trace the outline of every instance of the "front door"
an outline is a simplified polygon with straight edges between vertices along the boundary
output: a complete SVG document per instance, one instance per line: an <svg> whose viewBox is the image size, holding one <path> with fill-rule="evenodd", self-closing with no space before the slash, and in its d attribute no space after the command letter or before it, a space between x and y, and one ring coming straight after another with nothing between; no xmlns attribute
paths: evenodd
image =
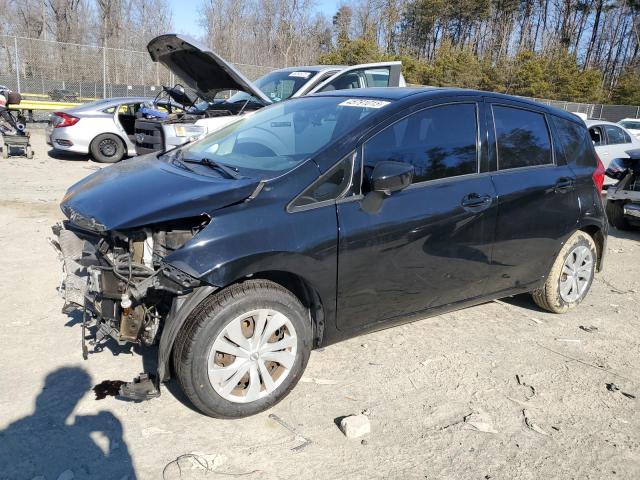
<svg viewBox="0 0 640 480"><path fill-rule="evenodd" d="M478 105L473 99L465 102L433 106L412 114L383 129L365 142L361 151L364 172L362 189L365 199L352 199L337 204L339 230L338 291L338 327L343 330L353 329L428 309L483 295L487 290L496 217L495 192L489 176L480 172L480 145ZM387 196L376 208L369 205L366 197L369 189L367 179L378 162L387 160L411 163L415 169L413 184L404 190Z"/></svg>

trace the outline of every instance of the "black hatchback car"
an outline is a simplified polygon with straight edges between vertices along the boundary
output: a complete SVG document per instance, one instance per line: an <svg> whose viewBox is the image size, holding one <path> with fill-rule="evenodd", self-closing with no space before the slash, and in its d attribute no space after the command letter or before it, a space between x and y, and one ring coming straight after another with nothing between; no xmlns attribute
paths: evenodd
<svg viewBox="0 0 640 480"><path fill-rule="evenodd" d="M68 189L61 206L68 219L53 229L66 274L61 290L69 307L79 306L85 310L83 326L92 330L95 349L112 338L121 343L159 344L157 375L146 375L122 387L123 396L140 399L158 395L160 382L174 375L193 404L207 415L226 418L247 416L268 408L284 397L300 379L312 350L369 331L519 293L531 292L538 306L559 314L581 303L588 291L605 252L607 225L600 195L604 174L583 121L571 114L521 99L491 93L450 89L386 89L335 91L280 103L246 116L203 139L167 153L137 157L96 172Z"/></svg>

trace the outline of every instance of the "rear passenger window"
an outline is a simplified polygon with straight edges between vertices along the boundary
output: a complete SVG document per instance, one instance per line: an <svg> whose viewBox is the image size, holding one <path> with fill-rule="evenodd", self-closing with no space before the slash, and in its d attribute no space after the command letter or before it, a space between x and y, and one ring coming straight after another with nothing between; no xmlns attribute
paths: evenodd
<svg viewBox="0 0 640 480"><path fill-rule="evenodd" d="M405 162L411 164L415 167L414 183L473 173L477 173L477 124L476 105L472 103L463 103L438 106L415 113L388 127L367 142L364 148L364 167L368 177L378 162L388 160Z"/></svg>
<svg viewBox="0 0 640 480"><path fill-rule="evenodd" d="M568 164L580 166L596 166L596 161L593 152L591 137L586 127L577 124L571 121L553 116L553 121L555 125L558 136L558 140Z"/></svg>
<svg viewBox="0 0 640 480"><path fill-rule="evenodd" d="M498 165L499 170L545 165L553 163L552 151L549 132L544 115L532 111L516 108L494 105L493 110L497 147Z"/></svg>
<svg viewBox="0 0 640 480"><path fill-rule="evenodd" d="M608 144L612 145L615 144L619 144L630 143L631 139L625 133L623 130L615 126L609 125L604 125L605 130L607 135Z"/></svg>

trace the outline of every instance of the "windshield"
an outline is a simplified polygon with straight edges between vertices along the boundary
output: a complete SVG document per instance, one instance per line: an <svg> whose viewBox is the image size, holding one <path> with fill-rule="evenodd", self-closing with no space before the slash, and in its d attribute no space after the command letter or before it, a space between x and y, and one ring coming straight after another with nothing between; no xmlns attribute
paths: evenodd
<svg viewBox="0 0 640 480"><path fill-rule="evenodd" d="M237 169L241 174L251 176L272 177L279 173L289 170L318 152L326 146L357 128L364 118L379 109L388 105L390 101L359 98L335 97L307 97L277 104L243 117L239 120L183 148L181 157L186 160L207 160Z"/></svg>
<svg viewBox="0 0 640 480"><path fill-rule="evenodd" d="M288 99L313 77L318 72L300 70L294 71L278 71L272 72L258 79L254 83L272 102L276 103ZM232 103L253 100L263 103L246 92L238 92L230 97L228 101Z"/></svg>
<svg viewBox="0 0 640 480"><path fill-rule="evenodd" d="M621 125L627 129L640 130L640 120L636 121L624 121L620 122Z"/></svg>

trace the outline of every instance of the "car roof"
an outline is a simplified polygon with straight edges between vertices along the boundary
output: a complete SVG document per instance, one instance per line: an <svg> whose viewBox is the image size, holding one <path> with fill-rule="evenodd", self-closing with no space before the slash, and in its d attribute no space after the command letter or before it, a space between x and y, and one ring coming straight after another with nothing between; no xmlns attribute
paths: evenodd
<svg viewBox="0 0 640 480"><path fill-rule="evenodd" d="M114 98L104 99L106 104L108 100L111 103L133 103L138 102L153 101L153 97L112 97Z"/></svg>
<svg viewBox="0 0 640 480"><path fill-rule="evenodd" d="M330 70L341 70L349 67L342 65L313 65L311 66L303 66L287 67L279 69L273 71L282 72L309 71L316 73L323 71Z"/></svg>
<svg viewBox="0 0 640 480"><path fill-rule="evenodd" d="M589 119L585 122L589 128L591 126L603 124L604 125L613 125L619 127L621 126L616 123L610 121L593 119Z"/></svg>
<svg viewBox="0 0 640 480"><path fill-rule="evenodd" d="M629 121L640 122L640 118L634 118L628 117L630 118L624 118L619 120L618 123L621 122L625 121Z"/></svg>
<svg viewBox="0 0 640 480"><path fill-rule="evenodd" d="M425 100L431 97L457 96L474 95L498 99L510 100L544 109L550 113L570 120L576 123L583 124L582 119L574 114L548 105L542 104L526 98L493 92L459 88L423 86L421 87L386 87L338 90L329 91L313 94L309 96L332 96L366 98L392 100L401 100L411 96L417 96L414 100Z"/></svg>

